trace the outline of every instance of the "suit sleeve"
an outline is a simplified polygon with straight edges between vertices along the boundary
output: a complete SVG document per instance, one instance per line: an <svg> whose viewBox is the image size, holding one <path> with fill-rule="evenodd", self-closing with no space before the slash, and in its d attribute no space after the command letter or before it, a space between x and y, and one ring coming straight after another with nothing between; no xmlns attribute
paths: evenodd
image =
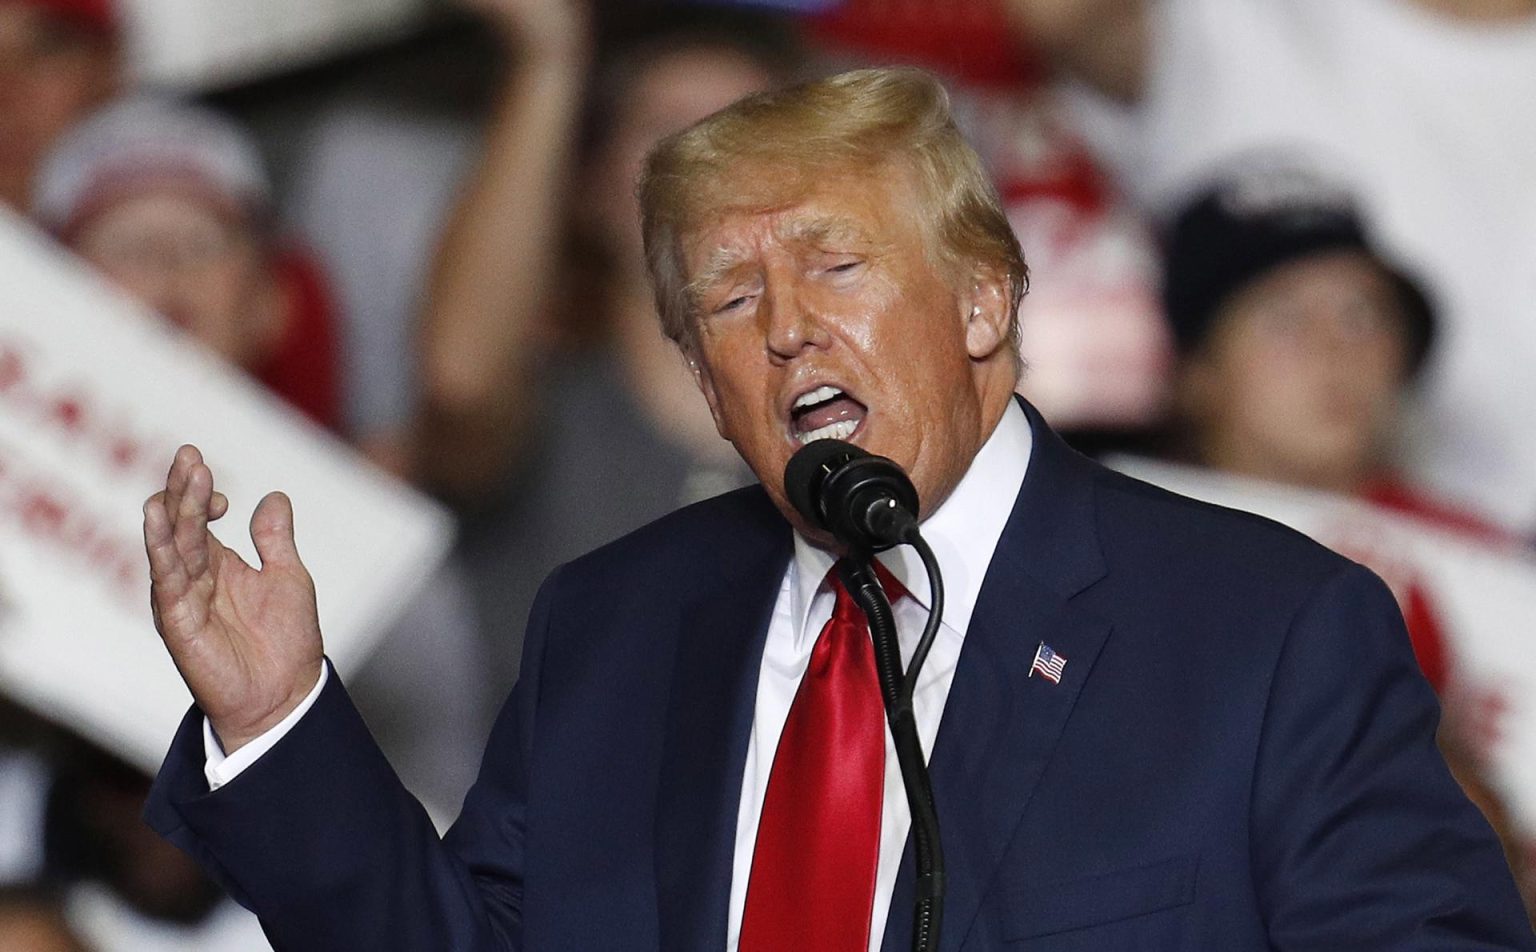
<svg viewBox="0 0 1536 952"><path fill-rule="evenodd" d="M1397 605L1379 578L1352 564L1324 582L1295 616L1273 673L1255 773L1251 824L1254 876L1273 948L1288 952L1377 949L1407 952L1536 949L1536 944L1497 840L1486 822L1453 781L1434 743L1439 704L1416 666Z"/></svg>
<svg viewBox="0 0 1536 952"><path fill-rule="evenodd" d="M453 829L441 841L421 805L404 789L336 677L331 678L312 709L272 750L227 785L210 794L202 772L202 713L193 708L184 721L152 790L145 814L150 825L200 862L239 901L256 913L278 952L333 952L341 949L386 952L514 952L521 949L525 816L540 664L558 572L543 586L531 612L521 677L492 732L480 774Z"/></svg>

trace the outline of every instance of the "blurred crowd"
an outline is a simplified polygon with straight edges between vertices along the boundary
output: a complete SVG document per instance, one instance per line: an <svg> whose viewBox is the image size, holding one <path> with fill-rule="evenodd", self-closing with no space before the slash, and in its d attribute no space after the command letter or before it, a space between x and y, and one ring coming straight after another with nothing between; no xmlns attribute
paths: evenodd
<svg viewBox="0 0 1536 952"><path fill-rule="evenodd" d="M289 76L187 98L133 83L115 0L0 0L0 200L185 333L345 439L373 463L449 504L459 520L456 548L361 671L343 672L386 750L439 823L452 821L500 699L516 677L523 625L536 588L552 567L681 505L746 483L752 476L716 431L683 363L658 330L641 251L632 180L652 143L744 95L861 63L905 62L940 73L1004 200L1033 272L1023 314L1024 394L1084 453L1142 452L1255 478L1351 496L1486 545L1520 551L1536 541L1536 318L1536 0L853 0L789 3L466 0L405 41ZM257 927L136 819L150 778L77 735L0 699L0 947L10 952L262 949ZM1473 731L1458 731L1455 648L1401 591L1417 657L1451 713L1442 732L1448 762L1500 831L1536 915L1536 847L1508 821Z"/></svg>

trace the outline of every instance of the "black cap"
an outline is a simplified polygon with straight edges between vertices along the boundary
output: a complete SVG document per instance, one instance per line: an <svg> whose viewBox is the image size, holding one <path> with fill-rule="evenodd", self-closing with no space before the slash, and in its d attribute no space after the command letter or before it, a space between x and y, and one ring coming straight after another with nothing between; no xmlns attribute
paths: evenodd
<svg viewBox="0 0 1536 952"><path fill-rule="evenodd" d="M1163 293L1164 312L1180 353L1189 353L1201 346L1219 310L1231 296L1276 267L1311 255L1342 250L1358 250L1373 259L1398 290L1408 347L1408 372L1411 377L1424 363L1436 334L1433 307L1420 285L1371 246L1349 192L1310 173L1289 169L1264 168L1225 178L1190 202L1176 218L1167 241Z"/></svg>

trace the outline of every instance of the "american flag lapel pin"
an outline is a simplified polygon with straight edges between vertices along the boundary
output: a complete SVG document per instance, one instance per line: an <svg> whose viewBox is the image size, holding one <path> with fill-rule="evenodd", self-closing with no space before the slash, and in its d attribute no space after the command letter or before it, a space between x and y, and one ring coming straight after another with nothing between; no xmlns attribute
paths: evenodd
<svg viewBox="0 0 1536 952"><path fill-rule="evenodd" d="M1037 649L1028 677L1032 677L1037 671L1054 684L1059 684L1067 661L1065 657L1057 653L1042 641Z"/></svg>

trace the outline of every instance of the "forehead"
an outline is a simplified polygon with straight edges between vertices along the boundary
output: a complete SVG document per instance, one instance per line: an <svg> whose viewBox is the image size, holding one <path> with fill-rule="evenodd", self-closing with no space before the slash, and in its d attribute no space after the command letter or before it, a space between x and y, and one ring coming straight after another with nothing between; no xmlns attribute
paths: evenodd
<svg viewBox="0 0 1536 952"><path fill-rule="evenodd" d="M249 219L235 200L194 181L163 180L142 182L107 195L92 208L78 225L80 233L88 233L106 226L155 228L160 230L193 229L214 225L242 232L252 229Z"/></svg>
<svg viewBox="0 0 1536 952"><path fill-rule="evenodd" d="M1380 298L1385 303L1395 302L1396 292L1388 273L1378 261L1365 252L1352 248L1314 253L1282 264L1253 280L1230 299L1227 310L1319 301L1344 296Z"/></svg>
<svg viewBox="0 0 1536 952"><path fill-rule="evenodd" d="M750 263L772 249L804 249L862 251L883 251L922 246L924 237L916 192L908 175L841 170L797 173L791 179L778 172L756 180L743 172L724 179L716 193L731 196L730 182L744 183L735 200L727 197L698 209L680 238L690 283L695 283L741 264Z"/></svg>

